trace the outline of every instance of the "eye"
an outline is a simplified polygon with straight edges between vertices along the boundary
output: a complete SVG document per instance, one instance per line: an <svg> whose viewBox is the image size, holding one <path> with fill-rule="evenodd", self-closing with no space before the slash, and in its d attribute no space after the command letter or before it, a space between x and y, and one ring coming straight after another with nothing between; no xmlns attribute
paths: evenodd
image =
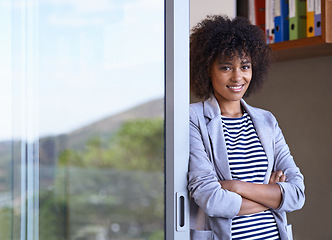
<svg viewBox="0 0 332 240"><path fill-rule="evenodd" d="M227 66L222 66L221 65L220 70L227 71L231 70L231 67Z"/></svg>
<svg viewBox="0 0 332 240"><path fill-rule="evenodd" d="M244 65L243 64L242 69L247 70L249 70L251 67L251 65L247 64L249 65Z"/></svg>

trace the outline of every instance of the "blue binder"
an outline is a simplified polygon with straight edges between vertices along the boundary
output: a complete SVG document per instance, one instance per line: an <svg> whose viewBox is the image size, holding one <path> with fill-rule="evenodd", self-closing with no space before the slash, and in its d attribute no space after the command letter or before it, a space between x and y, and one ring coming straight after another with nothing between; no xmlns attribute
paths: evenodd
<svg viewBox="0 0 332 240"><path fill-rule="evenodd" d="M275 42L280 42L289 40L289 1L287 0L276 0L275 5Z"/></svg>
<svg viewBox="0 0 332 240"><path fill-rule="evenodd" d="M314 35L316 36L320 36L321 34L321 2L320 0L316 0L315 2L314 17Z"/></svg>

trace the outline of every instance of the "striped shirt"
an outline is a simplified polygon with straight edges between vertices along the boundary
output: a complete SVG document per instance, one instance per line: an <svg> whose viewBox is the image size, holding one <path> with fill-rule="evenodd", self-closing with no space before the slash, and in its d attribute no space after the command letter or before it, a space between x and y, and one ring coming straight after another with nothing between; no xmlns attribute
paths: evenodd
<svg viewBox="0 0 332 240"><path fill-rule="evenodd" d="M245 111L243 116L239 118L229 118L222 116L222 121L228 156L230 169L233 180L237 180L254 183L262 184L265 176L268 165L267 157L256 132L250 116ZM262 239L267 240L280 239L275 219L270 210L248 215L234 217L232 221L232 240L249 239L255 240Z"/></svg>

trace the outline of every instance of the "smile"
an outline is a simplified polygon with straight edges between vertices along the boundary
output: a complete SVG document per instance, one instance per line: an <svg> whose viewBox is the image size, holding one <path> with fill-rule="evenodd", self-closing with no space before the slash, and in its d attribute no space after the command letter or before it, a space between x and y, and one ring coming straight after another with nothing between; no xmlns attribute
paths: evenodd
<svg viewBox="0 0 332 240"><path fill-rule="evenodd" d="M231 90L235 92L239 92L244 88L244 84L240 85L232 86L228 86L228 84L226 87L231 89Z"/></svg>

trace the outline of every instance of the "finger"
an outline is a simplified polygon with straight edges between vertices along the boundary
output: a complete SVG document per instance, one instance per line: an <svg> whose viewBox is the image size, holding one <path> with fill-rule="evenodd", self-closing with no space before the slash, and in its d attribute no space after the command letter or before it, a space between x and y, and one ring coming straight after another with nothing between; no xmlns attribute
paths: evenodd
<svg viewBox="0 0 332 240"><path fill-rule="evenodd" d="M285 182L286 181L286 177L287 176L283 175L279 178L279 182Z"/></svg>
<svg viewBox="0 0 332 240"><path fill-rule="evenodd" d="M272 173L270 177L269 184L271 184L275 183L276 175L277 177L276 173L277 174L276 172L272 172Z"/></svg>
<svg viewBox="0 0 332 240"><path fill-rule="evenodd" d="M283 174L283 172L279 170L280 171L275 171L274 183L275 183L279 182L280 178Z"/></svg>
<svg viewBox="0 0 332 240"><path fill-rule="evenodd" d="M271 175L270 179L270 183L275 183L277 179L278 181L278 177L279 178L277 174L279 173L277 172L273 172Z"/></svg>
<svg viewBox="0 0 332 240"><path fill-rule="evenodd" d="M280 170L276 171L276 172L278 179L283 175L283 172Z"/></svg>
<svg viewBox="0 0 332 240"><path fill-rule="evenodd" d="M280 182L280 178L283 176L283 172L280 170L273 172L271 175L269 183L272 184L276 184L274 183Z"/></svg>

